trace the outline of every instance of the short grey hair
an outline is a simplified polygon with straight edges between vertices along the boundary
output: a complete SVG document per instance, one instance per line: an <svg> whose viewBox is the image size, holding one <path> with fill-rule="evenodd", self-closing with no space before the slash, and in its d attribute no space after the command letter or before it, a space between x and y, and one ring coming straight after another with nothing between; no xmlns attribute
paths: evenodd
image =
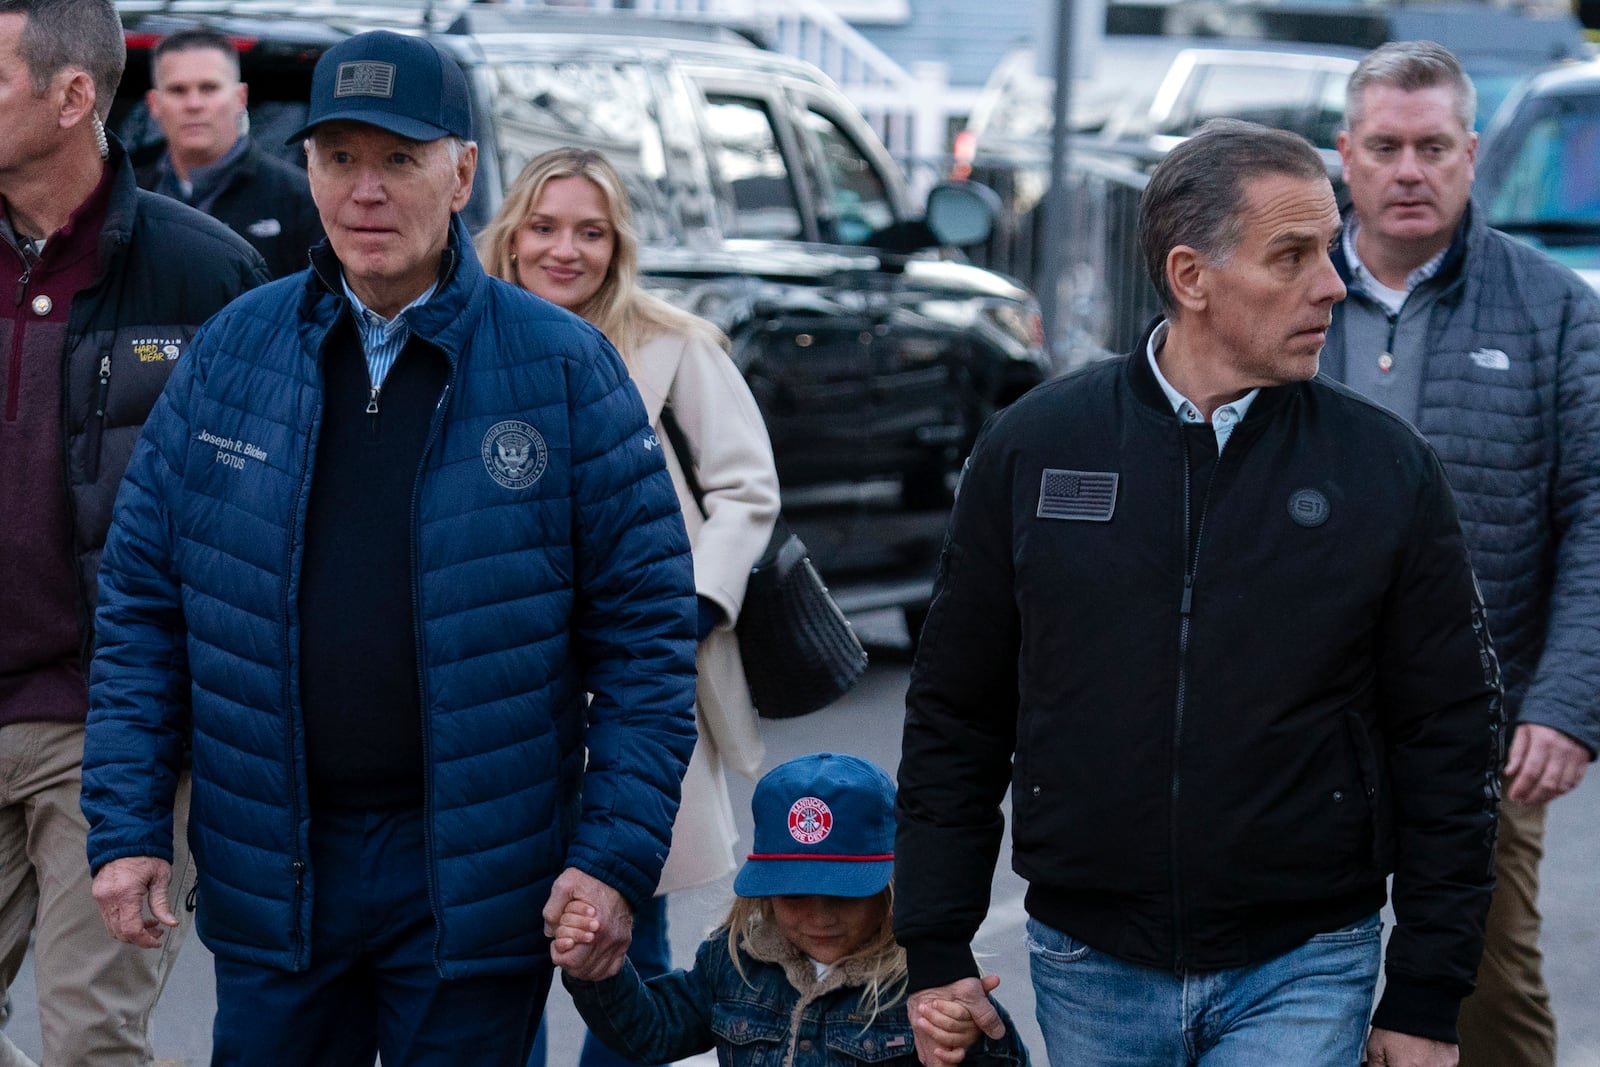
<svg viewBox="0 0 1600 1067"><path fill-rule="evenodd" d="M95 87L95 113L102 122L108 117L126 64L126 49L121 22L111 0L0 0L0 14L19 14L27 20L19 41L19 54L28 67L31 88L36 96L44 95L56 75L69 68L81 69L89 76Z"/></svg>
<svg viewBox="0 0 1600 1067"><path fill-rule="evenodd" d="M1245 186L1259 177L1281 175L1327 182L1327 172L1321 157L1309 141L1295 133L1238 120L1218 119L1208 122L1169 153L1155 169L1140 199L1138 233L1149 277L1167 314L1176 313L1177 303L1167 278L1166 261L1172 249L1188 245L1214 263L1226 263L1242 239Z"/></svg>
<svg viewBox="0 0 1600 1067"><path fill-rule="evenodd" d="M1455 55L1433 40L1389 42L1376 48L1361 60L1347 83L1345 105L1345 128L1350 131L1358 124L1366 90L1373 86L1386 86L1405 92L1413 92L1438 87L1450 89L1454 95L1455 114L1463 129L1469 132L1473 129L1477 104L1475 87Z"/></svg>

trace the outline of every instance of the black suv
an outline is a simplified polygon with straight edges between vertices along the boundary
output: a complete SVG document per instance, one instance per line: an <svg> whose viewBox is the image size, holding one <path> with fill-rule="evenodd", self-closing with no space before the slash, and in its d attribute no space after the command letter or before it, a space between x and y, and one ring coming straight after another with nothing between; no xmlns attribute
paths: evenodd
<svg viewBox="0 0 1600 1067"><path fill-rule="evenodd" d="M705 24L660 22L625 14L597 16L466 8L447 26L426 26L421 10L296 16L239 2L214 7L188 0L178 5L121 4L130 58L112 124L138 155L155 147L141 99L148 86L148 51L161 36L188 25L206 24L235 39L249 91L253 136L269 148L302 123L312 67L323 50L352 33L380 27L423 32L462 64L472 88L481 166L465 219L475 229L493 215L504 189L528 159L551 147L573 145L602 150L628 183L642 241L641 264L653 289L722 326L766 419L777 458L786 514L847 608L902 606L913 621L925 604L956 475L984 418L1050 374L1036 302L1014 281L934 251L942 219L966 224L965 244L986 238L993 194L953 184L933 189L925 213L913 210L901 173L854 106L809 64L765 51L741 34Z"/></svg>

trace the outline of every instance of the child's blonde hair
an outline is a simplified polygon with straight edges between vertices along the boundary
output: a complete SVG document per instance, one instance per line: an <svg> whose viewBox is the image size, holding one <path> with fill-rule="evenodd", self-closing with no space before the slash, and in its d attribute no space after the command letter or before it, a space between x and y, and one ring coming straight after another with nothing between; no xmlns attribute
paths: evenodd
<svg viewBox="0 0 1600 1067"><path fill-rule="evenodd" d="M899 1002L907 993L907 972L905 951L895 940L892 926L893 882L873 897L881 906L881 920L875 933L868 942L838 962L854 961L868 976L858 1005L866 1015L865 1025L870 1025L880 1012ZM776 924L770 898L737 896L722 925L731 959L737 972L748 983L740 957L740 946L759 926Z"/></svg>

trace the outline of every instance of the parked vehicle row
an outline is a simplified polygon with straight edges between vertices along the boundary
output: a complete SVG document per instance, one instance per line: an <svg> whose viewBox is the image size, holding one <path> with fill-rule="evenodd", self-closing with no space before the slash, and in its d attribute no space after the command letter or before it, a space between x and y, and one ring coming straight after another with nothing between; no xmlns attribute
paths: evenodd
<svg viewBox="0 0 1600 1067"><path fill-rule="evenodd" d="M208 24L238 43L256 139L272 144L300 125L312 67L325 48L352 33L377 27L425 33L464 67L472 89L481 164L465 220L475 229L493 215L504 189L529 158L565 144L602 151L625 177L640 231L642 270L659 292L722 326L762 410L773 440L788 516L845 602L921 609L926 600L955 478L983 419L1050 374L1035 300L1015 281L965 263L950 248L986 239L993 199L959 184L938 186L923 206L911 204L903 176L852 103L809 64L764 51L736 33L703 24L656 21L620 13L608 16L469 9L444 30L425 31L416 10L285 15L280 7L186 2L180 6L124 5L130 64L112 124L140 151L150 138L142 106L149 47L181 26Z"/></svg>
<svg viewBox="0 0 1600 1067"><path fill-rule="evenodd" d="M1554 141L1528 141L1522 118L1491 121L1515 83L1555 64L1581 68L1593 50L1576 19L1480 3L1439 3L1383 6L1197 0L1180 4L1112 3L1091 70L1072 84L1072 198L1101 198L1066 208L1080 224L1067 232L1044 233L1041 205L1049 185L1052 81L1040 76L1031 52L1016 53L998 66L957 143L956 169L1001 193L1005 211L989 243L973 252L974 259L1034 285L1046 241L1066 242L1059 358L1068 365L1126 347L1156 306L1143 272L1121 270L1129 258L1107 242L1132 242L1125 230L1144 176L1175 143L1214 117L1245 118L1301 133L1318 146L1337 185L1341 168L1334 144L1343 122L1344 88L1362 54L1387 40L1435 39L1457 54L1479 93L1476 126L1482 133L1486 166L1480 166L1477 194L1486 203L1497 187L1503 153L1493 142L1512 134L1531 152L1558 153ZM1563 256L1579 259L1592 239L1569 220L1559 226L1491 206L1490 218L1519 230ZM1558 182L1581 186L1594 169L1574 133L1561 135L1563 166L1580 170ZM1531 173L1529 161L1518 171L1520 188L1559 180Z"/></svg>

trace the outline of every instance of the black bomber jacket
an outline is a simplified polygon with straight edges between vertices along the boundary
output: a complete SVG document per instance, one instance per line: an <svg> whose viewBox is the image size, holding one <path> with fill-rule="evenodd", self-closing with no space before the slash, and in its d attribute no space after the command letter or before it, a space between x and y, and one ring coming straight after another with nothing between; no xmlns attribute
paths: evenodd
<svg viewBox="0 0 1600 1067"><path fill-rule="evenodd" d="M1041 386L992 420L980 436L960 487L910 685L898 795L896 928L916 990L978 973L968 947L984 914L1003 828L1000 801L1011 787L1014 867L1030 883L1025 907L1037 919L1117 958L1174 972L1209 971L1263 961L1378 910L1392 869L1397 927L1389 943L1386 988L1374 1025L1453 1042L1457 1008L1474 983L1491 887L1503 719L1499 675L1448 484L1431 447L1404 422L1325 378L1261 390L1218 459L1212 426L1180 424L1150 369L1143 342L1134 354Z"/></svg>

